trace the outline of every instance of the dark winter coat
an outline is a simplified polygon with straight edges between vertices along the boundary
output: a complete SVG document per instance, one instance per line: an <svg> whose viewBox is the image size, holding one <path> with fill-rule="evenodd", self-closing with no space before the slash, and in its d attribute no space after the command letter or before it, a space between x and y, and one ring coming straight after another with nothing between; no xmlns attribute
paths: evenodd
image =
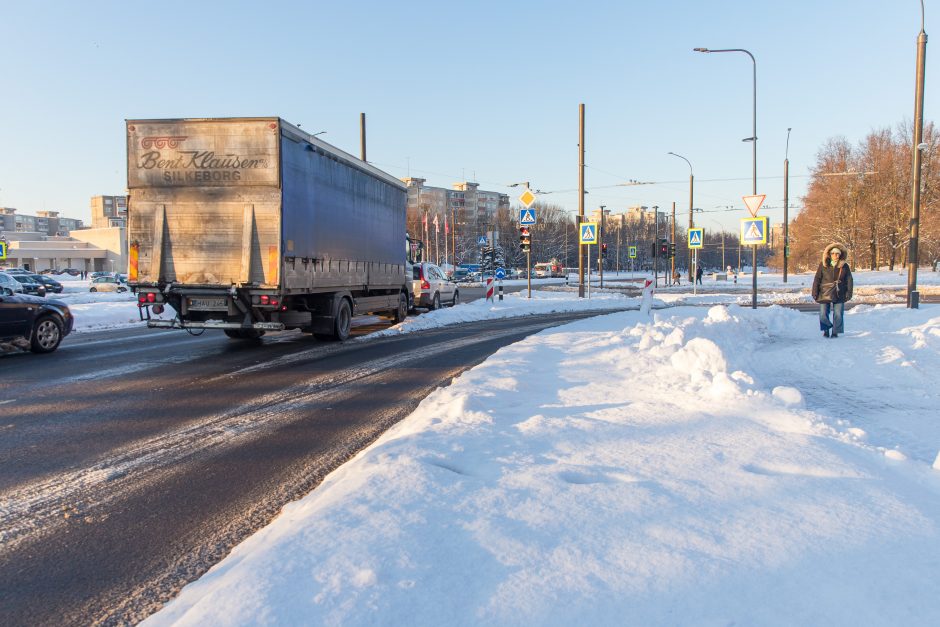
<svg viewBox="0 0 940 627"><path fill-rule="evenodd" d="M812 297L818 303L832 303L847 302L852 298L853 288L853 278L847 260L846 248L837 244L831 244L824 250L822 262L817 269L812 288ZM840 256L837 262L833 264L830 257L830 253L834 248L839 250Z"/></svg>

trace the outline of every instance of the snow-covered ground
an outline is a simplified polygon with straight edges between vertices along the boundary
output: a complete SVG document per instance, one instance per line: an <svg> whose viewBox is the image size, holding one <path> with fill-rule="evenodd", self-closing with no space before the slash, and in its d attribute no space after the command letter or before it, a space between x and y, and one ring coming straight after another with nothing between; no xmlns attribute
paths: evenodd
<svg viewBox="0 0 940 627"><path fill-rule="evenodd" d="M781 307L758 308L719 304L612 313L541 332L502 350L426 398L414 413L337 471L182 593L146 624L505 625L940 625L940 306L861 305L846 313L846 335L824 340L814 316ZM532 300L514 294L501 303L473 303L412 318L386 334L467 319L563 308L637 305L618 293L580 302L569 292L536 291ZM856 273L856 294L861 286L904 286L907 278L896 273ZM919 277L925 287L940 285L934 272Z"/></svg>

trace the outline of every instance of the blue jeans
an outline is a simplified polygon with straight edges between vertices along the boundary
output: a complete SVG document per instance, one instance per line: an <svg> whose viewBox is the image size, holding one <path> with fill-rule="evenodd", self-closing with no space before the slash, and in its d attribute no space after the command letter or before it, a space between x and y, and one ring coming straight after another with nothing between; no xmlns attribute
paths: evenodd
<svg viewBox="0 0 940 627"><path fill-rule="evenodd" d="M844 302L836 303L819 303L820 309L819 318L821 331L832 329L834 333L842 334L844 331L843 317L844 313ZM832 322L830 323L829 319L830 309L832 313Z"/></svg>

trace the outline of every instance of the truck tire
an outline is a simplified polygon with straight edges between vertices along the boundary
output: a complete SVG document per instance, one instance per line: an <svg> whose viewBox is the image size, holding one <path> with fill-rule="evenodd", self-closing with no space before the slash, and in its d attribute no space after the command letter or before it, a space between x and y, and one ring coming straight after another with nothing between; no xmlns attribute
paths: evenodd
<svg viewBox="0 0 940 627"><path fill-rule="evenodd" d="M405 293L400 293L398 307L395 311L392 318L394 323L399 323L404 321L407 316L409 308L409 304L407 296Z"/></svg>
<svg viewBox="0 0 940 627"><path fill-rule="evenodd" d="M224 329L224 333L231 339L248 340L255 340L259 339L264 335L265 331L252 329Z"/></svg>
<svg viewBox="0 0 940 627"><path fill-rule="evenodd" d="M333 338L337 341L345 341L349 337L351 326L351 309L348 299L342 298L337 308L336 314L334 318Z"/></svg>
<svg viewBox="0 0 940 627"><path fill-rule="evenodd" d="M56 350L62 339L62 324L54 315L46 315L36 321L30 341L30 351L37 353L48 353Z"/></svg>

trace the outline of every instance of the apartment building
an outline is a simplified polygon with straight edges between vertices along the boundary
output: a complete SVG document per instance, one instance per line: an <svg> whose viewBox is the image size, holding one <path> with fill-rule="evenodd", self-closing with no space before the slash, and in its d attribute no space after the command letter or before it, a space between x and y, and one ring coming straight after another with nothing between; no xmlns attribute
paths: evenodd
<svg viewBox="0 0 940 627"><path fill-rule="evenodd" d="M482 233L488 225L492 225L498 212L502 209L510 209L510 200L507 194L479 189L479 183L463 182L454 183L450 189L425 185L426 178L402 178L408 189L407 206L408 225L418 224L427 212L431 221L436 215L441 222L446 215L449 223L456 219L458 224L465 225L475 233Z"/></svg>
<svg viewBox="0 0 940 627"><path fill-rule="evenodd" d="M82 220L60 217L58 211L38 211L36 216L31 215L19 214L15 208L3 206L0 210L0 232L21 233L38 233L48 236L64 236L75 230L83 228Z"/></svg>
<svg viewBox="0 0 940 627"><path fill-rule="evenodd" d="M125 227L127 216L127 196L111 196L101 195L92 197L90 203L92 222L92 228Z"/></svg>

